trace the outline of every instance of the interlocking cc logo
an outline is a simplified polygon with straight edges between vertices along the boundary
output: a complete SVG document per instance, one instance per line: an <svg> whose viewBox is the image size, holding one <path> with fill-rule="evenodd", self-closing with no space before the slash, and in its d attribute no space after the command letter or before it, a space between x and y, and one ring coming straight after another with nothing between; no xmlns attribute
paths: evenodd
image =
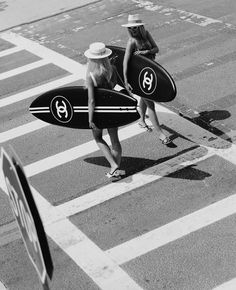
<svg viewBox="0 0 236 290"><path fill-rule="evenodd" d="M155 91L157 84L157 77L153 69L149 67L146 67L142 69L139 75L139 86L143 93L147 94L145 95L149 95L151 94Z"/></svg>
<svg viewBox="0 0 236 290"><path fill-rule="evenodd" d="M71 105L67 99L65 97L61 96L55 96L52 100L50 105L50 109L52 113L52 114L56 120L62 123L68 123L72 118L73 114L73 110Z"/></svg>

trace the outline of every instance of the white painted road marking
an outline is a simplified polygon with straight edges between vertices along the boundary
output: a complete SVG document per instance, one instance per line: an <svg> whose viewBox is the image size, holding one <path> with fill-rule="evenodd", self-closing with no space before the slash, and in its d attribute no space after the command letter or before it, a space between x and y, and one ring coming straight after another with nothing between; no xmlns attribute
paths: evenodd
<svg viewBox="0 0 236 290"><path fill-rule="evenodd" d="M17 75L28 71L33 69L38 68L45 65L49 63L48 60L46 60L42 59L42 60L37 61L20 67L18 68L13 69L0 74L0 80L1 80L12 77Z"/></svg>
<svg viewBox="0 0 236 290"><path fill-rule="evenodd" d="M110 258L120 265L138 257L158 248L169 243L181 238L191 233L201 229L214 223L231 215L236 214L236 193L211 205L201 209L156 229L135 238L106 251L107 254L109 254Z"/></svg>
<svg viewBox="0 0 236 290"><path fill-rule="evenodd" d="M20 126L16 127L4 132L0 133L0 144L8 141L26 134L28 134L35 131L46 127L50 125L49 123L44 122L40 120L37 120L30 122Z"/></svg>
<svg viewBox="0 0 236 290"><path fill-rule="evenodd" d="M22 48L17 46L12 48L11 48L1 51L0 52L0 57L3 57L17 52L22 50Z"/></svg>
<svg viewBox="0 0 236 290"><path fill-rule="evenodd" d="M213 289L214 290L235 290L236 288L236 278L234 279L233 279L224 283L221 285L220 285Z"/></svg>
<svg viewBox="0 0 236 290"><path fill-rule="evenodd" d="M69 75L59 79L46 83L36 87L34 87L26 91L21 92L4 98L0 100L0 108L2 108L9 105L14 104L20 101L25 100L32 97L45 92L54 88L63 86L76 81L80 79L79 78L78 74L76 75Z"/></svg>

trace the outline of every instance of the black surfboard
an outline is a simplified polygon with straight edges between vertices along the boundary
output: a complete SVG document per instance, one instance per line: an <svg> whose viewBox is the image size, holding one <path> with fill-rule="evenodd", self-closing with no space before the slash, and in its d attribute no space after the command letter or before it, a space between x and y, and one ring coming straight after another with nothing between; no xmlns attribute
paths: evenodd
<svg viewBox="0 0 236 290"><path fill-rule="evenodd" d="M176 96L177 92L175 82L171 76L160 64L145 57L140 55L133 55L129 61L128 72L128 80L133 89L133 93L138 95L141 97L157 102L169 102L173 100ZM118 81L119 85L123 86L123 60L125 52L125 48L120 47L116 46L106 46L112 50L112 54L110 58L113 59L112 63L116 66L119 76Z"/></svg>
<svg viewBox="0 0 236 290"><path fill-rule="evenodd" d="M39 119L51 124L72 128L85 129L89 129L88 116L88 93L87 89L81 86L72 86L70 87L65 87L52 90L45 93L36 98L31 104L29 109L32 114ZM94 121L98 128L109 128L123 126L136 121L139 117L136 107L137 103L136 99L117 91L105 89L95 88L95 106Z"/></svg>

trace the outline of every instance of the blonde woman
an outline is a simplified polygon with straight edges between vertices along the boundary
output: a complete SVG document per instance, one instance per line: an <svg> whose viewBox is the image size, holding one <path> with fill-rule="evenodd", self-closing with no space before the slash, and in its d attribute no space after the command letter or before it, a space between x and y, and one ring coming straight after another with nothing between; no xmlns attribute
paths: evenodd
<svg viewBox="0 0 236 290"><path fill-rule="evenodd" d="M108 132L111 142L111 149L108 145L103 138L103 130L98 128L94 122L94 110L96 102L94 92L94 88L97 87L111 89L113 89L116 84L116 75L115 71L112 66L108 57L112 52L110 49L106 48L104 44L100 42L96 42L89 45L89 49L85 51L84 55L88 58L86 78L86 85L88 89L88 93L89 125L92 130L94 138L98 146L103 153L110 165L110 172L105 175L109 178L121 176L120 175L119 167L121 162L121 156L122 150L120 142L118 136L118 128L107 128Z"/></svg>
<svg viewBox="0 0 236 290"><path fill-rule="evenodd" d="M130 59L132 55L142 55L152 60L155 60L155 55L160 51L157 45L148 30L145 29L144 24L140 19L138 14L133 15L128 15L128 23L121 26L128 28L129 37L126 48L123 64L123 68L124 82L127 90L132 92L132 88L128 81L128 64ZM148 108L148 114L153 125L159 135L159 138L164 145L170 144L171 140L165 134L160 126L157 115L155 109L155 104L153 101L142 98L140 98L138 106L139 106L139 113L140 115L139 126L147 131L152 131L152 129L146 124L145 119L145 113Z"/></svg>

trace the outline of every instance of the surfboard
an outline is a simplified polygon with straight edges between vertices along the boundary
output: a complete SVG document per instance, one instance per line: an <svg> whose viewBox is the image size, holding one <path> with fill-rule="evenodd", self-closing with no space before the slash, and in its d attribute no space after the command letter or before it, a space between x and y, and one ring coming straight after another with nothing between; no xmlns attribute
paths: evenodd
<svg viewBox="0 0 236 290"><path fill-rule="evenodd" d="M174 81L170 74L158 63L140 55L133 55L129 61L128 72L128 80L133 89L133 93L141 97L157 102L169 102L173 100L176 96L177 92L176 86ZM120 47L116 46L106 46L112 50L112 54L110 58L117 69L119 77L118 80L119 85L124 87L123 80L123 61L125 52L125 48Z"/></svg>
<svg viewBox="0 0 236 290"><path fill-rule="evenodd" d="M45 93L36 98L31 104L29 110L34 116L48 123L71 128L84 129L89 129L88 114L88 94L87 89L81 86L72 86L68 87L65 87L52 90ZM98 128L106 128L119 127L136 121L139 117L137 110L137 103L136 99L122 93L112 90L97 88L95 88L95 106L94 121Z"/></svg>

